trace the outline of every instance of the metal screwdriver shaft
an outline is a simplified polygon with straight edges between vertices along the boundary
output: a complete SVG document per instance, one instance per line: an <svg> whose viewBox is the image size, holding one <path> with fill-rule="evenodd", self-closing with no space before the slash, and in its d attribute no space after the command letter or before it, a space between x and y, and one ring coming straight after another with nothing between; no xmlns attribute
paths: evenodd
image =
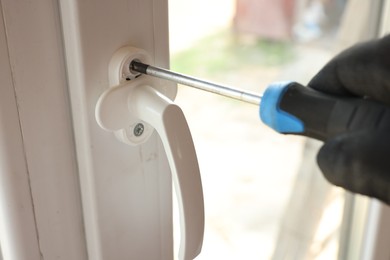
<svg viewBox="0 0 390 260"><path fill-rule="evenodd" d="M210 92L242 101L253 104L258 105L260 104L262 96L255 93L234 88L206 81L171 71L146 64L136 61L132 61L130 65L130 70L144 74L156 77L175 82L176 83L185 85Z"/></svg>

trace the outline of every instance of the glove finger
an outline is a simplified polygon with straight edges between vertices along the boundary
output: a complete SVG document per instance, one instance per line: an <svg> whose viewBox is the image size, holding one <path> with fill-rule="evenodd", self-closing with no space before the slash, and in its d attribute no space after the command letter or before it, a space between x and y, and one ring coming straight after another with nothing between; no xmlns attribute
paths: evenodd
<svg viewBox="0 0 390 260"><path fill-rule="evenodd" d="M390 161L388 156L390 153L390 139L387 132L383 131L382 132L370 133L361 132L337 137L326 142L317 155L317 162L326 179L333 184L344 188L350 191L379 199L385 203L390 204Z"/></svg>
<svg viewBox="0 0 390 260"><path fill-rule="evenodd" d="M309 86L320 91L338 95L348 95L365 97L365 96L390 104L390 35L381 39L364 43L358 44L342 52L334 58L317 73L309 83Z"/></svg>

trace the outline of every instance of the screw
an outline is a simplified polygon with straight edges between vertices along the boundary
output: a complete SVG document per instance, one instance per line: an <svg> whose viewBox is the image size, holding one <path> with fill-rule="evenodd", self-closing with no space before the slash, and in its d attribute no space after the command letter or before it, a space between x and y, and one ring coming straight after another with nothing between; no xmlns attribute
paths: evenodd
<svg viewBox="0 0 390 260"><path fill-rule="evenodd" d="M142 135L144 131L144 125L142 123L138 123L134 128L133 132L136 137L138 137Z"/></svg>

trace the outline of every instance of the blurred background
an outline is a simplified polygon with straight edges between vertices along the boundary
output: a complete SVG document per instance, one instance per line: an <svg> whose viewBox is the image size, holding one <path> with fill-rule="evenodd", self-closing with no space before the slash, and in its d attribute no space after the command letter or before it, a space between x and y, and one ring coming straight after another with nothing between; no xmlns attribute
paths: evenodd
<svg viewBox="0 0 390 260"><path fill-rule="evenodd" d="M198 259L345 259L341 249L346 230L351 222L351 214L344 214L351 207L345 204L349 197L343 191L328 184L318 169L315 158L321 143L300 137L277 134L260 122L257 107L179 85L176 102L182 107L190 126L198 156L203 181L206 212L206 226L203 250ZM380 7L374 4L378 1L314 0L169 0L171 66L172 70L240 88L262 93L270 82L285 80L291 80L306 84L326 62L340 50L358 41L372 38L377 32L377 17Z"/></svg>

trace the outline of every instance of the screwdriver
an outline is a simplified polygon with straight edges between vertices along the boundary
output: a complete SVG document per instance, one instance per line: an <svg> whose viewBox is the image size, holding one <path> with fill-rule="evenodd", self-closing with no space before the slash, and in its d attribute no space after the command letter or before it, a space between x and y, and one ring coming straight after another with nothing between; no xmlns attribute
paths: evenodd
<svg viewBox="0 0 390 260"><path fill-rule="evenodd" d="M206 91L228 97L249 103L259 105L261 101L262 96L257 94L218 84L203 80L193 77L181 74L164 69L145 64L137 61L133 61L130 65L130 70L152 76L168 80L180 84L189 86Z"/></svg>
<svg viewBox="0 0 390 260"><path fill-rule="evenodd" d="M270 84L262 95L239 89L214 83L161 68L150 65L135 60L130 63L130 70L136 72L163 79L232 98L259 106L260 119L267 125L279 133L300 135L324 141L341 134L357 131L365 131L370 132L381 129L390 129L390 108L380 103L371 100L360 98L339 96L326 94L304 86L296 82L287 81L285 82L275 82Z"/></svg>

